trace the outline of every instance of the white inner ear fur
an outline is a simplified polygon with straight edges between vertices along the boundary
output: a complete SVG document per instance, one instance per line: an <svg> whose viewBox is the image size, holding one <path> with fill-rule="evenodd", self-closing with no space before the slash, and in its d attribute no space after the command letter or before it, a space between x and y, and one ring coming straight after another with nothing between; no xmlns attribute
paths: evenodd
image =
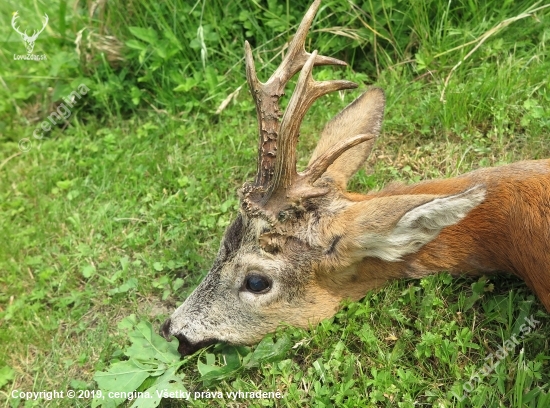
<svg viewBox="0 0 550 408"><path fill-rule="evenodd" d="M456 224L485 199L486 191L483 186L476 186L460 194L436 199L412 209L402 216L392 230L386 233L376 232L368 232L362 238L365 250L364 257L374 257L391 262L399 261L404 256L416 252L423 246L436 238L442 229L448 226Z"/></svg>

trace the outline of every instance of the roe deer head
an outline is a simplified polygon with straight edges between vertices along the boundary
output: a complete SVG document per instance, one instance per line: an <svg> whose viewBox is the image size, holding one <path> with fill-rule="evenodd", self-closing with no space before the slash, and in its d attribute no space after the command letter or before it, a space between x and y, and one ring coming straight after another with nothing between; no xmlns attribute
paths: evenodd
<svg viewBox="0 0 550 408"><path fill-rule="evenodd" d="M422 276L444 270L454 273L484 273L507 271L521 276L535 291L550 312L550 160L522 162L494 169L482 169L454 179L427 181L411 186L393 184L380 191L363 195L346 192L347 181L362 165L369 154L380 131L385 102L383 90L371 87L327 124L306 169L299 173L296 169L296 148L301 121L315 99L331 91L355 88L356 84L346 81L315 81L312 77L313 66L326 64L345 65L343 61L304 51L305 38L321 0L316 0L305 15L281 65L264 84L257 79L250 44L245 44L247 80L256 106L259 129L257 172L254 182L245 183L240 192L240 211L235 221L227 229L212 269L196 289L162 326L161 331L165 338L178 337L180 354L185 355L214 342L251 345L283 323L305 328L335 314L343 299L356 300L393 278ZM288 81L301 70L296 88L284 113L279 112L278 102Z"/></svg>

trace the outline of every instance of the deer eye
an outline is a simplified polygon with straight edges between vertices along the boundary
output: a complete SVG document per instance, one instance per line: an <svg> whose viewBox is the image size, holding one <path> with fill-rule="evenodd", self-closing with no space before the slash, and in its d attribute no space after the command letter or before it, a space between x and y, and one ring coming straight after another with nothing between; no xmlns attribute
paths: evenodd
<svg viewBox="0 0 550 408"><path fill-rule="evenodd" d="M247 290L253 293L265 293L270 289L271 285L271 281L265 277L258 275L251 275L246 278L245 285Z"/></svg>

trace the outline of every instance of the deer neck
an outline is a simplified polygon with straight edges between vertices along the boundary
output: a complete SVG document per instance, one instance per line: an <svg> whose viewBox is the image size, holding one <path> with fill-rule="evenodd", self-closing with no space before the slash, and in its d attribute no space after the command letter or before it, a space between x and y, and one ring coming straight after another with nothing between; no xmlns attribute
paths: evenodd
<svg viewBox="0 0 550 408"><path fill-rule="evenodd" d="M443 229L438 236L415 253L410 254L395 262L390 262L370 257L362 260L353 266L354 281L354 298L360 298L369 290L380 287L389 280L404 278L419 278L443 271L447 271L454 275L475 275L510 270L505 253L495 255L495 248L503 248L503 242L507 241L506 233L497 226L502 224L502 214L485 211L483 203L457 224ZM449 180L436 180L413 185L393 184L381 191L362 195L353 195L352 200L361 201L379 197L406 194L454 194L469 188L472 180L456 178Z"/></svg>

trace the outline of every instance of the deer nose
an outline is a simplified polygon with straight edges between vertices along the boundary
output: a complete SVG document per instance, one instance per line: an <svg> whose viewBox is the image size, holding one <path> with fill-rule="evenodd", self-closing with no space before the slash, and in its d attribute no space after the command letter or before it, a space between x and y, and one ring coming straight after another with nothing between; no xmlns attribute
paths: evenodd
<svg viewBox="0 0 550 408"><path fill-rule="evenodd" d="M169 342L173 341L172 340L170 331L171 325L171 320L169 317L161 326L159 332L159 334L163 337Z"/></svg>
<svg viewBox="0 0 550 408"><path fill-rule="evenodd" d="M186 355L192 354L196 351L205 346L213 343L213 341L208 340L204 342L201 342L194 344L189 341L186 336L181 333L171 333L171 325L172 323L169 317L161 326L159 332L160 335L165 338L168 342L172 342L172 336L175 336L179 342L178 351L182 357Z"/></svg>
<svg viewBox="0 0 550 408"><path fill-rule="evenodd" d="M208 339L200 341L196 343L192 343L183 333L171 333L171 327L172 323L170 317L161 325L159 332L160 335L165 338L168 342L172 342L172 336L176 337L179 340L178 351L182 357L188 355L192 354L196 351L200 349L208 346L217 342L219 342L215 339Z"/></svg>

